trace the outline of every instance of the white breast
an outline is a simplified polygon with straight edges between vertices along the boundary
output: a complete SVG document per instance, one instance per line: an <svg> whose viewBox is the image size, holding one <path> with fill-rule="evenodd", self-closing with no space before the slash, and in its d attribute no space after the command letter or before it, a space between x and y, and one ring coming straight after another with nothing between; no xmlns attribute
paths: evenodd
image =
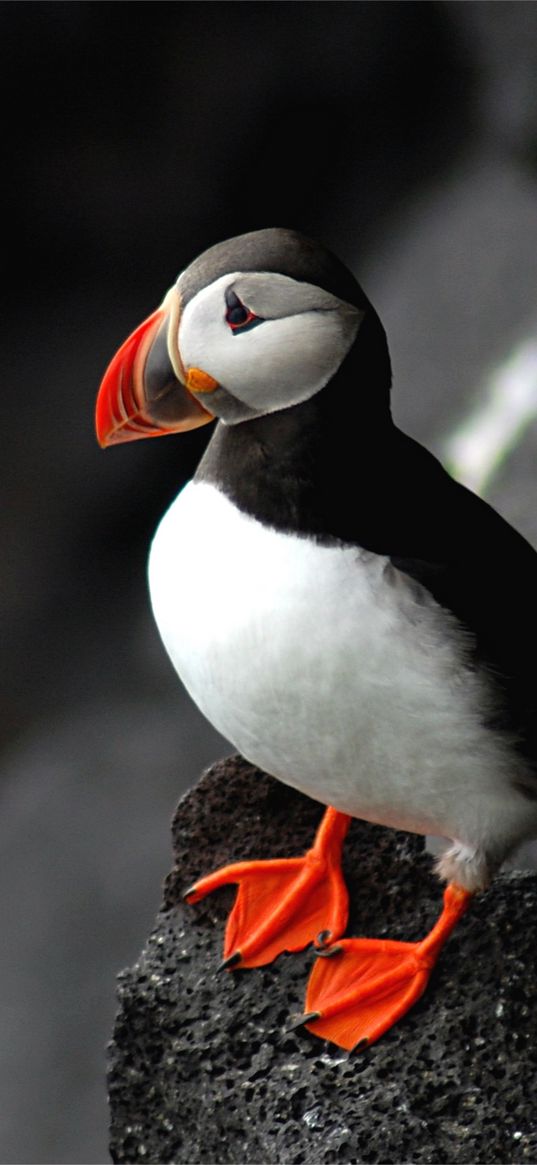
<svg viewBox="0 0 537 1165"><path fill-rule="evenodd" d="M367 820L479 843L498 818L507 830L512 796L510 778L517 763L508 740L484 727L491 698L485 678L466 666L463 635L454 618L380 556L350 547L328 547L266 527L238 510L214 485L191 483L184 489L159 525L150 556L150 587L154 613L165 646L187 690L211 723L250 761L316 799Z"/></svg>

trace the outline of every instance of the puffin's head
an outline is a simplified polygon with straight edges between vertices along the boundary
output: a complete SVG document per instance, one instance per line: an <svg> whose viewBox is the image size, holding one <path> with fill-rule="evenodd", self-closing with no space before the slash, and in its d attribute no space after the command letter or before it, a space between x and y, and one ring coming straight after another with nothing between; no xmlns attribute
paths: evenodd
<svg viewBox="0 0 537 1165"><path fill-rule="evenodd" d="M373 317L383 335L381 324L354 277L336 258L318 244L291 230L267 229L246 234L214 246L197 258L180 276L159 307L122 345L105 373L97 399L96 422L98 441L104 446L196 427L217 418L230 425L293 406L313 396L332 379L354 344L365 317Z"/></svg>

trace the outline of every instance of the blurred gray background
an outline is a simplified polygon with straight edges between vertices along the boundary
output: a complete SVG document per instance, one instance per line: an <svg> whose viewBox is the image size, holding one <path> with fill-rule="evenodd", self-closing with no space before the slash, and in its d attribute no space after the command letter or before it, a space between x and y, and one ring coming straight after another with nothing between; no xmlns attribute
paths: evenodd
<svg viewBox="0 0 537 1165"><path fill-rule="evenodd" d="M102 372L120 342L160 301L169 284L196 253L222 238L265 225L292 225L324 240L353 268L387 327L394 368L394 412L399 425L443 455L451 436L475 411L486 410L494 370L517 366L517 354L535 333L537 312L537 4L533 3L433 3L5 3L0 6L5 287L2 327L3 390L2 625L4 647L0 840L2 856L1 935L0 1157L3 1162L107 1162L105 1047L114 1018L115 972L135 958L150 928L170 860L169 824L176 802L205 764L227 750L183 695L153 628L146 591L145 565L149 540L161 514L194 467L209 433L100 451L93 437L93 403ZM487 484L487 497L537 545L537 426L529 420L513 439Z"/></svg>

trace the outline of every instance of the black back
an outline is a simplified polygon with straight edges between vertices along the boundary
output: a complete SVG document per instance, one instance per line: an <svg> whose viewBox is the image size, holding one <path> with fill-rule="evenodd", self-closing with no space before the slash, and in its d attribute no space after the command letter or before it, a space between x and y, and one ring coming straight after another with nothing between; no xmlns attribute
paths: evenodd
<svg viewBox="0 0 537 1165"><path fill-rule="evenodd" d="M179 277L183 303L216 278L234 270L276 271L320 286L365 312L354 344L332 381L305 403L229 426L219 423L195 477L216 483L243 511L280 530L329 544L338 542L358 546L388 557L396 568L428 590L467 629L471 659L488 667L498 694L497 722L518 734L525 755L537 763L537 553L489 506L451 478L432 455L396 428L390 414L391 371L386 336L378 316L354 277L336 257L298 232L275 228L233 238L206 251Z"/></svg>
<svg viewBox="0 0 537 1165"><path fill-rule="evenodd" d="M279 530L313 538L324 544L351 543L390 558L395 567L420 583L468 629L474 660L489 667L499 696L498 724L514 730L526 755L537 762L537 553L490 506L448 476L437 459L394 426L389 413L386 366L375 358L381 338L374 321L369 330L360 331L357 343L330 384L310 400L292 408L232 426L218 425L196 477L216 483L240 508Z"/></svg>

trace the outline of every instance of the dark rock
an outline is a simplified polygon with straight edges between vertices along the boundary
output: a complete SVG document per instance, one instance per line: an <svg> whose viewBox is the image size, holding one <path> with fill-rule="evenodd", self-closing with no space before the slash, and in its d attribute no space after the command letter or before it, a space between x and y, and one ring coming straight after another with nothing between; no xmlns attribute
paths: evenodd
<svg viewBox="0 0 537 1165"><path fill-rule="evenodd" d="M224 922L234 891L224 889L193 908L181 905L181 893L199 875L231 859L293 855L308 848L322 808L235 757L214 765L180 804L174 824L176 867L166 882L165 907L138 963L120 976L120 1007L111 1048L110 1093L112 1116L111 1154L115 1162L231 1163L428 1162L534 1162L537 1158L537 973L536 962L537 876L530 874L502 876L475 903L446 946L426 994L404 1019L366 1052L348 1054L302 1030L286 1032L291 1017L302 1011L305 986L312 960L311 952L282 957L269 968L219 974ZM440 890L422 839L355 821L345 847L346 874L353 904L348 933L411 939L422 938L440 911Z"/></svg>

